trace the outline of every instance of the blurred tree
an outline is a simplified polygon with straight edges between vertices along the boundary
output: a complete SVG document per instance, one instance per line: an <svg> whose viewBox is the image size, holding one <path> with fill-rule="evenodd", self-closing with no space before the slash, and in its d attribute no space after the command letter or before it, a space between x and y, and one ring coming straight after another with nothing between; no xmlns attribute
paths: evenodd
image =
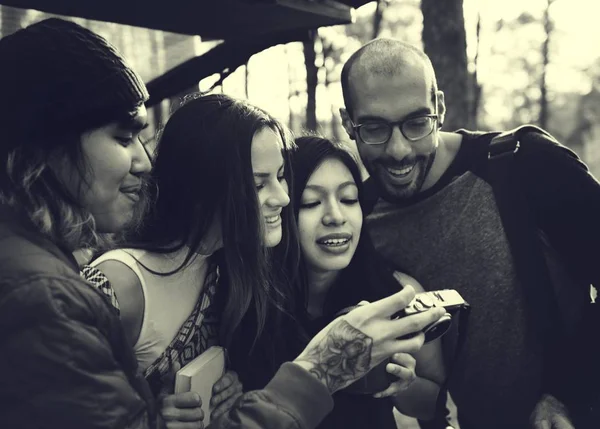
<svg viewBox="0 0 600 429"><path fill-rule="evenodd" d="M308 131L317 131L316 102L316 94L318 82L318 69L316 61L315 43L319 37L316 30L309 30L307 40L303 41L303 47L306 71L307 93L306 116L306 122L305 126Z"/></svg>
<svg viewBox="0 0 600 429"><path fill-rule="evenodd" d="M470 116L473 121L472 125L474 129L478 127L478 120L479 108L481 100L482 87L479 83L478 75L479 59L481 40L481 15L478 11L475 34L475 53L473 59L473 70L470 75L472 100Z"/></svg>
<svg viewBox="0 0 600 429"><path fill-rule="evenodd" d="M550 52L549 47L554 25L550 17L550 6L557 0L546 0L546 6L543 15L543 25L545 36L542 45L542 67L540 79L540 105L539 124L543 129L547 128L548 124L549 109L548 102L547 74L550 61Z"/></svg>
<svg viewBox="0 0 600 429"><path fill-rule="evenodd" d="M388 3L386 0L377 0L376 9L373 18L373 26L372 39L378 38L381 30L381 25L383 17L383 12Z"/></svg>
<svg viewBox="0 0 600 429"><path fill-rule="evenodd" d="M444 125L446 129L451 130L464 127L475 128L475 119L472 108L472 92L471 77L467 69L466 34L463 11L463 0L447 0L443 1L429 0L421 0L421 7L423 18L423 28L422 35L424 50L430 58L436 73L439 87L445 94L446 105L448 109Z"/></svg>

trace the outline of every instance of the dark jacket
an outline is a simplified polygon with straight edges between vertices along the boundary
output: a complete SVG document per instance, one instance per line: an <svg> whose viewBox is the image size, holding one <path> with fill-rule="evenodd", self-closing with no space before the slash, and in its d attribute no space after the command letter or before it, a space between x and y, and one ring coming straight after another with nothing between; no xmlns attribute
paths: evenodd
<svg viewBox="0 0 600 429"><path fill-rule="evenodd" d="M14 213L0 205L0 428L29 429L155 428L160 424L155 417L153 401L146 381L138 375L135 357L124 336L119 319L107 297L80 278L78 266L69 252L60 249L18 219ZM264 389L244 394L231 410L209 425L214 429L312 429L332 410L333 402L326 388L314 377L297 365L286 363Z"/></svg>
<svg viewBox="0 0 600 429"><path fill-rule="evenodd" d="M36 232L7 208L0 206L0 428L115 428L154 425L149 392L143 379L136 376L137 364L124 336L118 317L102 294L81 279L77 264L69 252L63 251Z"/></svg>

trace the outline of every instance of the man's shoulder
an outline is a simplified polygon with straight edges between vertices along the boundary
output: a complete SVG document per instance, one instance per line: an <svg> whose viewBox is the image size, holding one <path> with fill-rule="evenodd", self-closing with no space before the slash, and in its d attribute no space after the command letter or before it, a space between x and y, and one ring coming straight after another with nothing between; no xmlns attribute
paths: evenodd
<svg viewBox="0 0 600 429"><path fill-rule="evenodd" d="M463 157L470 160L470 169L479 175L485 176L487 171L490 149L493 138L502 135L512 135L515 142L520 143L515 151L515 165L519 168L528 168L533 164L539 164L541 160L549 158L560 159L568 158L579 162L579 157L572 150L561 144L558 140L541 128L526 125L509 130L499 131L476 131L458 130L457 132L464 136L461 150Z"/></svg>

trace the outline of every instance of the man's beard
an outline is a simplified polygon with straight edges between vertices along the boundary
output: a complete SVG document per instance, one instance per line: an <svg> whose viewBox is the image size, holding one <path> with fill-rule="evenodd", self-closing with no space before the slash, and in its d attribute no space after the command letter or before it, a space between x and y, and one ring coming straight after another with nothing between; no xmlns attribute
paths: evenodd
<svg viewBox="0 0 600 429"><path fill-rule="evenodd" d="M377 185L380 197L391 203L401 203L412 198L421 191L428 174L435 158L435 152L428 155L421 155L416 157L413 163L416 175L412 181L404 185L398 185L389 182L387 175L389 174L386 170L386 165L380 162L376 164L375 171L369 171L369 173Z"/></svg>

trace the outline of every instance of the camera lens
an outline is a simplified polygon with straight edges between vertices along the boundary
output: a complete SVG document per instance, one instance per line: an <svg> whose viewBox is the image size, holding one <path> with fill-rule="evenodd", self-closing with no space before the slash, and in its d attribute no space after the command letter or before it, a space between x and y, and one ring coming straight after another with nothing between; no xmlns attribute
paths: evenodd
<svg viewBox="0 0 600 429"><path fill-rule="evenodd" d="M425 343L432 341L440 337L446 333L449 329L451 325L452 321L451 315L448 313L446 313L437 321L425 328L423 331L425 335Z"/></svg>

